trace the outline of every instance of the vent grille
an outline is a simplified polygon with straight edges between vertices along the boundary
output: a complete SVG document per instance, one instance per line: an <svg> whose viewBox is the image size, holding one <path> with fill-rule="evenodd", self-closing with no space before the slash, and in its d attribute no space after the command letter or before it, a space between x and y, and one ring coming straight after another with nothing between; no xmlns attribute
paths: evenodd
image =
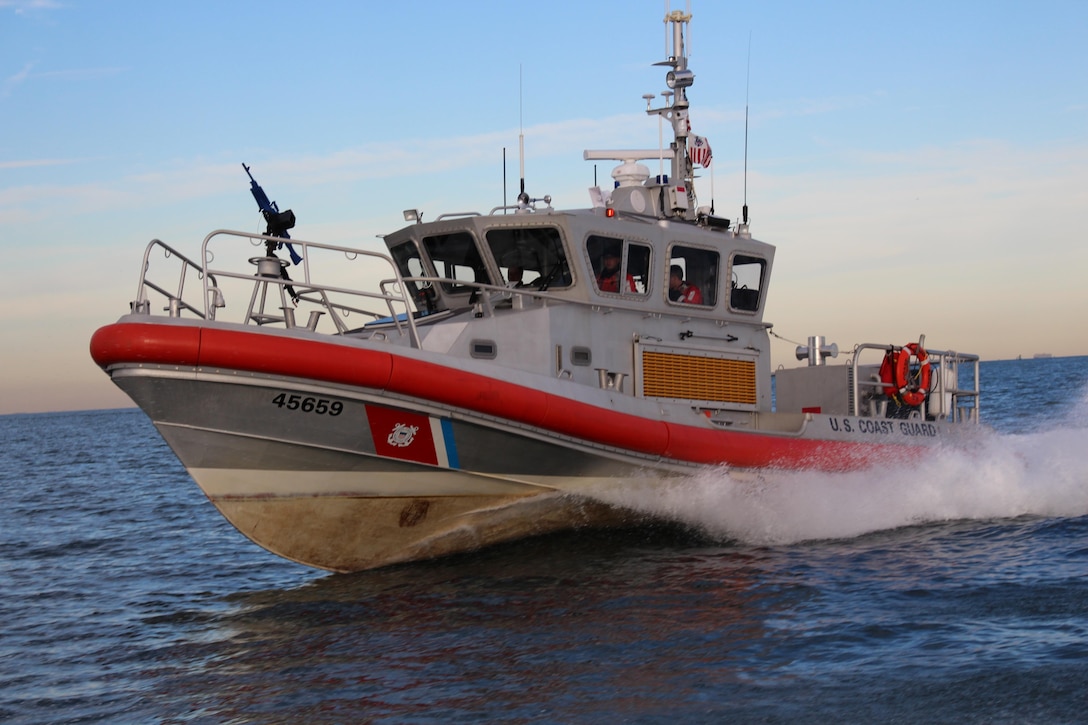
<svg viewBox="0 0 1088 725"><path fill-rule="evenodd" d="M643 396L754 405L757 401L755 361L649 351L644 349L642 356Z"/></svg>

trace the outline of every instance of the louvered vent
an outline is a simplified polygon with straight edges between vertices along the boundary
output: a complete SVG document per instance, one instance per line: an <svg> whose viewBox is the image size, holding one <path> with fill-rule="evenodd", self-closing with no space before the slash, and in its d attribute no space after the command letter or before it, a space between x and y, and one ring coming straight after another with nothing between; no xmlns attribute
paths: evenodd
<svg viewBox="0 0 1088 725"><path fill-rule="evenodd" d="M754 360L728 359L704 355L652 351L644 349L642 353L642 390L644 396L702 401L710 401L754 406L757 402L756 369Z"/></svg>

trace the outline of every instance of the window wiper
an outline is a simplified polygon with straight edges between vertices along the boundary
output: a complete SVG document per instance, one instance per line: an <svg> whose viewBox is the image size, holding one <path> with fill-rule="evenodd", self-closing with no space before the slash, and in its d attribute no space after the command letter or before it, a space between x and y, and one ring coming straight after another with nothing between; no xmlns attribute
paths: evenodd
<svg viewBox="0 0 1088 725"><path fill-rule="evenodd" d="M540 291L547 291L548 287L555 279L561 270L568 268L568 264L566 258L564 257L559 259L547 275L539 288Z"/></svg>
<svg viewBox="0 0 1088 725"><path fill-rule="evenodd" d="M557 263L549 272L540 287L540 291L546 291L550 285L561 271L566 270L569 274L569 264L558 238L552 235L550 238L552 248L557 258Z"/></svg>

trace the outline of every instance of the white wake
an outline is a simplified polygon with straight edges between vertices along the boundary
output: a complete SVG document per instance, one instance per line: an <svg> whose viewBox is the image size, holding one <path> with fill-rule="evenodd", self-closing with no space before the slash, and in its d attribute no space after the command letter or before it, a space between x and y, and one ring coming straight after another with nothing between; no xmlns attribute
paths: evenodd
<svg viewBox="0 0 1088 725"><path fill-rule="evenodd" d="M849 473L775 472L756 478L733 477L725 469L709 469L692 476L635 485L617 486L593 493L595 498L695 527L712 536L758 545L794 543L807 540L855 537L866 533L922 523L964 519L1010 518L1025 515L1072 517L1088 515L1088 417L1079 412L1052 428L1030 434L1014 435L985 432L970 450L937 449L909 466L875 468Z"/></svg>

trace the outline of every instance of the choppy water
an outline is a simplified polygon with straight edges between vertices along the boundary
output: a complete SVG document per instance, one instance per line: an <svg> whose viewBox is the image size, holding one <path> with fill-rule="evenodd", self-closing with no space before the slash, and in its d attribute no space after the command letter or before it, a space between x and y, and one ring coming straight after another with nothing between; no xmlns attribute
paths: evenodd
<svg viewBox="0 0 1088 725"><path fill-rule="evenodd" d="M661 494L636 493L628 503L671 515L686 526L552 536L455 558L351 575L328 575L279 560L249 543L213 511L141 412L116 411L0 417L0 722L478 722L901 722L1056 723L1085 721L1088 693L1088 357L984 363L983 418L994 428L971 453L939 453L910 469L841 476L798 474L788 495L774 488L736 489L711 470Z"/></svg>

